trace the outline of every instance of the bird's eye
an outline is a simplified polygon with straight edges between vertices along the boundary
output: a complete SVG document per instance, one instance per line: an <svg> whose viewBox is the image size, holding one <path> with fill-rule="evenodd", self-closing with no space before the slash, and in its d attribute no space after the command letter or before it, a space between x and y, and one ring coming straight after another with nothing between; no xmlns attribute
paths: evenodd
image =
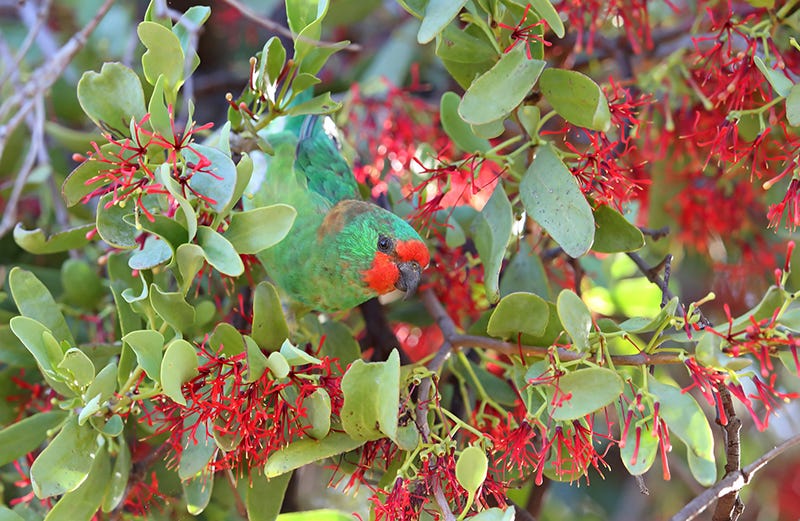
<svg viewBox="0 0 800 521"><path fill-rule="evenodd" d="M380 235L378 239L377 246L378 250L382 252L387 253L391 251L392 247L392 240L388 237Z"/></svg>

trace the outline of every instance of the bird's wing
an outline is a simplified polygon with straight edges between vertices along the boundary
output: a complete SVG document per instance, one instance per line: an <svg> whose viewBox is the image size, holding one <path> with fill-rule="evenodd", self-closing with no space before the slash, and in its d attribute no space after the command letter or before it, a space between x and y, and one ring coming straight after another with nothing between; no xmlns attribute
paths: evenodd
<svg viewBox="0 0 800 521"><path fill-rule="evenodd" d="M299 134L296 151L295 172L305 176L309 190L318 193L332 204L347 199L359 199L360 197L357 184L351 168L342 155L339 148L336 136L337 131L330 118L322 119L311 115L304 122Z"/></svg>

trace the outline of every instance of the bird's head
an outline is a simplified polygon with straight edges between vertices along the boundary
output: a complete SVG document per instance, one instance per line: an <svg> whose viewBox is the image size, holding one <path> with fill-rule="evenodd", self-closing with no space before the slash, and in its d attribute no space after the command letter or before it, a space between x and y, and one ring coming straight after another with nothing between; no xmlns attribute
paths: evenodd
<svg viewBox="0 0 800 521"><path fill-rule="evenodd" d="M418 233L400 217L371 203L353 200L342 201L332 208L320 229L322 233L333 235L338 234L340 262L344 272L357 273L357 283L362 285L365 291L373 294L382 295L398 289L406 293L406 297L412 295L419 286L422 270L427 267L430 257L428 250Z"/></svg>

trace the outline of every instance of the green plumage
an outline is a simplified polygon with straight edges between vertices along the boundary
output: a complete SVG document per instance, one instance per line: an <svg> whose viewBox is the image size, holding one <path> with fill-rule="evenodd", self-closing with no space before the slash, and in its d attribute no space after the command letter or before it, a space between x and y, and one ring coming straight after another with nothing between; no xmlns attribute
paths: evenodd
<svg viewBox="0 0 800 521"><path fill-rule="evenodd" d="M335 142L323 129L321 121L305 121L299 137L289 130L269 136L276 154L268 160L266 176L253 201L258 206L279 203L289 204L297 210L297 217L288 235L283 241L259 254L269 276L294 299L314 309L329 311L351 308L378 294L365 280L365 272L372 267L381 235L397 243L407 241L422 241L416 231L399 217L373 204L359 200L358 187L350 167L342 156Z"/></svg>

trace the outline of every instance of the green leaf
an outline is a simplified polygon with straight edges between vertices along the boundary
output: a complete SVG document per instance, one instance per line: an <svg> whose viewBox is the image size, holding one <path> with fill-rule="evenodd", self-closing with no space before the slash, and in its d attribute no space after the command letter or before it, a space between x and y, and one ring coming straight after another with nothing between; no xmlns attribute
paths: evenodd
<svg viewBox="0 0 800 521"><path fill-rule="evenodd" d="M73 346L75 342L64 317L50 292L44 284L31 272L14 266L9 273L8 277L10 290L15 303L21 315L36 320L47 329L60 341L64 341ZM43 362L37 357L41 366Z"/></svg>
<svg viewBox="0 0 800 521"><path fill-rule="evenodd" d="M579 352L586 352L589 348L589 336L592 326L592 319L591 314L587 306L579 296L573 292L565 289L561 291L557 299L557 309L560 320L564 328L572 339L575 346Z"/></svg>
<svg viewBox="0 0 800 521"><path fill-rule="evenodd" d="M64 291L64 299L68 304L77 306L84 309L92 310L96 309L107 292L103 285L95 267L91 266L84 260L70 258L63 263L61 269L61 280Z"/></svg>
<svg viewBox="0 0 800 521"><path fill-rule="evenodd" d="M100 197L97 207L96 224L98 235L110 246L123 249L132 249L138 245L135 240L138 232L135 227L127 222L124 217L131 215L133 212L122 204L110 204L115 194L109 193Z"/></svg>
<svg viewBox="0 0 800 521"><path fill-rule="evenodd" d="M186 402L181 389L182 385L198 375L198 360L194 347L184 339L178 339L169 344L164 354L160 370L160 379L164 394L177 403L186 406Z"/></svg>
<svg viewBox="0 0 800 521"><path fill-rule="evenodd" d="M14 511L10 509L3 505L0 505L0 521L27 521Z"/></svg>
<svg viewBox="0 0 800 521"><path fill-rule="evenodd" d="M156 82L148 104L148 111L150 115L148 122L153 131L165 136L172 136L172 123L168 108L165 102L165 77L161 74Z"/></svg>
<svg viewBox="0 0 800 521"><path fill-rule="evenodd" d="M715 460L713 435L708 420L700 407L690 393L683 393L680 388L660 382L648 373L648 389L656 398L660 404L660 414L672 433L678 436L687 446L689 452L698 460L704 460L713 465ZM694 461L693 476L704 486L710 486L715 481L716 473L712 476L707 471L709 466L699 461Z"/></svg>
<svg viewBox="0 0 800 521"><path fill-rule="evenodd" d="M286 61L286 51L279 38L272 36L265 44L261 53L259 65L259 80L261 90L266 92L269 85L275 84Z"/></svg>
<svg viewBox="0 0 800 521"><path fill-rule="evenodd" d="M516 292L503 297L493 311L488 324L487 331L489 335L505 339L514 338L520 333L538 336L542 335L545 331L548 319L548 305L542 298L531 293Z"/></svg>
<svg viewBox="0 0 800 521"><path fill-rule="evenodd" d="M90 521L100 506L107 481L111 470L108 455L105 450L100 450L89 472L87 479L76 489L63 495L56 504L52 507L44 518L45 521Z"/></svg>
<svg viewBox="0 0 800 521"><path fill-rule="evenodd" d="M93 381L95 374L95 369L94 365L87 355L77 348L70 348L64 353L64 357L58 365L58 372L64 375L74 386L82 388L86 387Z"/></svg>
<svg viewBox="0 0 800 521"><path fill-rule="evenodd" d="M501 295L505 296L515 292L522 291L535 294L546 300L550 300L550 289L546 272L539 255L533 253L527 241L520 241L519 251L514 256L504 269L499 286Z"/></svg>
<svg viewBox="0 0 800 521"><path fill-rule="evenodd" d="M560 16L554 7L550 0L533 0L529 2L531 6L537 13L537 14L547 22L547 26L552 30L558 38L563 38L565 34L565 28ZM519 5L523 5L518 2Z"/></svg>
<svg viewBox="0 0 800 521"><path fill-rule="evenodd" d="M192 149L184 148L182 154L186 161L196 164L200 161L199 153L212 163L210 165L193 173L189 181L189 187L196 192L208 198L212 201L210 205L215 211L220 212L230 206L237 181L237 169L231 158L223 152L216 148L198 144L193 144Z"/></svg>
<svg viewBox="0 0 800 521"><path fill-rule="evenodd" d="M462 119L458 113L458 106L460 102L460 97L453 92L448 92L443 93L440 103L440 117L442 126L448 135L460 149L468 153L477 152L485 152L491 148L491 146L488 140L477 137L473 131L471 126Z"/></svg>
<svg viewBox="0 0 800 521"><path fill-rule="evenodd" d="M172 257L172 250L168 242L156 235L150 235L145 238L143 246L139 249L134 251L129 258L128 264L131 269L140 270L145 270L154 268L169 261Z"/></svg>
<svg viewBox="0 0 800 521"><path fill-rule="evenodd" d="M209 504L214 484L213 474L209 473L204 473L194 478L181 482L186 503L188 513L194 516L201 514Z"/></svg>
<svg viewBox="0 0 800 521"><path fill-rule="evenodd" d="M84 111L97 126L104 130L110 131L118 137L125 136L129 133L129 124L132 118L137 121L144 117L146 113L144 94L139 78L134 71L122 64L113 62L104 64L99 74L93 71L84 72L79 81L77 87L78 100Z"/></svg>
<svg viewBox="0 0 800 521"><path fill-rule="evenodd" d="M314 462L356 449L363 444L364 440L355 440L345 433L334 431L322 440L315 440L311 438L305 438L291 443L287 446L271 454L266 463L264 471L266 476L270 478L281 475L310 463Z"/></svg>
<svg viewBox="0 0 800 521"><path fill-rule="evenodd" d="M271 352L266 360L266 365L275 378L279 379L287 376L291 370L291 367L284 355L279 352Z"/></svg>
<svg viewBox="0 0 800 521"><path fill-rule="evenodd" d="M788 121L791 126L800 126L800 84L794 84L792 87L785 102L786 108L786 116Z"/></svg>
<svg viewBox="0 0 800 521"><path fill-rule="evenodd" d="M184 298L182 292L162 292L160 288L155 284L151 284L150 298L150 302L153 308L160 317L178 332L185 332L195 321L195 308L188 303Z"/></svg>
<svg viewBox="0 0 800 521"><path fill-rule="evenodd" d="M103 406L107 405L108 399L112 397L116 389L117 366L116 361L112 360L98 373L86 390L85 396L98 403L98 411ZM79 415L79 423L81 419Z"/></svg>
<svg viewBox="0 0 800 521"><path fill-rule="evenodd" d="M386 361L368 363L361 360L354 361L343 376L341 385L344 401L340 414L343 429L354 439L364 441L379 439L386 436L392 439L396 438L398 421L400 371L399 354L395 348Z"/></svg>
<svg viewBox="0 0 800 521"><path fill-rule="evenodd" d="M486 37L485 33L479 31L474 31L472 25L463 30L457 28L455 24L450 24L437 36L436 54L444 60L454 63L459 63L467 65L479 62L489 61L493 64L498 56L497 52Z"/></svg>
<svg viewBox="0 0 800 521"><path fill-rule="evenodd" d="M18 223L13 230L13 236L16 244L26 251L38 255L57 253L74 249L78 249L88 244L89 240L86 235L93 230L94 224L88 224L52 234L49 238L45 236L44 232L39 228L32 230L26 230L22 227L22 223Z"/></svg>
<svg viewBox="0 0 800 521"><path fill-rule="evenodd" d="M594 210L594 218L596 225L595 235L592 250L602 253L628 252L637 250L643 247L645 243L644 237L641 231L627 220L621 213L607 205L601 205Z"/></svg>
<svg viewBox="0 0 800 521"><path fill-rule="evenodd" d="M465 93L459 107L458 112L463 120L471 124L478 125L485 124L504 119L522 102L536 82L545 66L545 62L541 60L527 60L524 47L520 45L503 55L500 59L491 69L473 81Z"/></svg>
<svg viewBox="0 0 800 521"><path fill-rule="evenodd" d="M145 77L150 85L155 85L161 75L164 79L164 93L168 104L175 105L178 90L183 83L184 65L184 54L177 36L169 29L155 22L144 21L137 26L137 35L147 50L142 56L142 64Z"/></svg>
<svg viewBox="0 0 800 521"><path fill-rule="evenodd" d="M61 190L63 199L68 207L72 207L82 201L84 197L100 186L108 183L108 180L102 179L97 179L98 175L109 168L109 164L93 159L86 159L72 171L63 182ZM109 144L101 146L101 151L108 152Z"/></svg>
<svg viewBox="0 0 800 521"><path fill-rule="evenodd" d="M260 347L268 351L275 351L281 348L283 342L289 337L289 332L280 301L276 288L269 282L263 281L255 287L253 299L253 318L251 332L251 336Z"/></svg>
<svg viewBox="0 0 800 521"><path fill-rule="evenodd" d="M198 414L194 413L189 415L184 419L181 440L182 449L178 469L178 475L182 481L198 476L205 470L216 452L217 448L213 438L210 434L209 424L210 420L200 421Z"/></svg>
<svg viewBox="0 0 800 521"><path fill-rule="evenodd" d="M219 322L216 326L212 334L208 340L208 344L213 350L213 352L220 352L228 357L233 357L245 351L245 344L242 334L233 326L226 322Z"/></svg>
<svg viewBox="0 0 800 521"><path fill-rule="evenodd" d="M283 204L276 204L271 206L261 207L248 211L231 213L230 225L223 236L228 239L237 251L241 254L255 254L278 243L286 237L294 222L297 212L293 207Z"/></svg>
<svg viewBox="0 0 800 521"><path fill-rule="evenodd" d="M125 497L128 483L132 466L131 454L124 437L119 439L119 448L117 456L114 462L110 481L106 490L102 505L103 512L108 513L115 509L122 501Z"/></svg>
<svg viewBox="0 0 800 521"><path fill-rule="evenodd" d="M249 486L246 490L245 502L247 513L247 520L252 521L275 521L280 512L283 501L292 473L289 472L270 478L259 472L251 472Z"/></svg>
<svg viewBox="0 0 800 521"><path fill-rule="evenodd" d="M500 136L505 130L505 119L499 119L491 122L479 125L471 125L471 128L475 135L482 139L492 139Z"/></svg>
<svg viewBox="0 0 800 521"><path fill-rule="evenodd" d="M471 445L463 450L456 461L455 471L456 477L459 483L468 493L471 498L484 482L486 478L488 470L488 460L483 450L477 446Z"/></svg>
<svg viewBox="0 0 800 521"><path fill-rule="evenodd" d="M197 234L197 242L203 249L204 257L209 264L222 274L233 277L237 277L244 272L244 265L239 255L231 243L221 235L209 227L205 226L199 226Z"/></svg>
<svg viewBox="0 0 800 521"><path fill-rule="evenodd" d="M323 388L318 388L303 400L303 407L306 408L307 413L304 420L311 427L307 432L308 436L315 439L320 440L326 437L330 431L331 423L331 400L329 395ZM269 356L277 355L279 353L273 353Z"/></svg>
<svg viewBox="0 0 800 521"><path fill-rule="evenodd" d="M474 219L471 225L471 231L480 259L484 266L484 280L487 296L490 302L497 302L499 298L499 275L508 242L511 236L513 220L512 209L502 184L498 182L491 197L482 210Z"/></svg>
<svg viewBox="0 0 800 521"><path fill-rule="evenodd" d="M185 243L177 247L174 257L182 280L181 287L181 291L184 295L188 291L196 276L204 264L205 258L203 249L199 245Z"/></svg>
<svg viewBox="0 0 800 521"><path fill-rule="evenodd" d="M653 423L641 423L637 443L637 435L636 422L632 420L628 432L624 441L624 446L621 442L620 455L623 463L630 474L635 476L644 474L651 468L659 451L658 437L653 435L651 428ZM634 459L634 453L636 453L636 459Z"/></svg>
<svg viewBox="0 0 800 521"><path fill-rule="evenodd" d="M44 340L44 335L47 334L51 340L53 337L49 330L39 322L33 319L22 316L16 316L11 319L9 324L12 331L34 357L38 365L45 374L55 375L55 369L64 357L63 353L56 340L54 347L50 341L49 343Z"/></svg>
<svg viewBox="0 0 800 521"><path fill-rule="evenodd" d="M322 333L325 337L322 343L320 356L327 356L338 359L342 367L345 367L355 360L361 357L361 349L351 330L345 325L338 321L326 321L322 326Z"/></svg>
<svg viewBox="0 0 800 521"><path fill-rule="evenodd" d="M443 31L458 14L465 5L467 0L428 0L417 37L418 43L425 44L434 39L437 35Z"/></svg>
<svg viewBox="0 0 800 521"><path fill-rule="evenodd" d="M587 252L592 245L595 232L594 219L589 205L577 184L574 177L550 145L539 146L536 156L520 182L520 197L528 214L539 223L562 248L570 256L576 258Z"/></svg>
<svg viewBox="0 0 800 521"><path fill-rule="evenodd" d="M690 471L700 484L707 487L714 485L717 479L717 468L716 463L713 458L709 459L704 457L699 456L691 450L687 450L687 458Z"/></svg>
<svg viewBox="0 0 800 521"><path fill-rule="evenodd" d="M309 364L320 364L321 360L309 354L295 346L287 339L282 344L279 352L286 360L290 366L295 366Z"/></svg>
<svg viewBox="0 0 800 521"><path fill-rule="evenodd" d="M50 431L58 426L68 417L68 413L63 411L48 411L50 412L39 413L21 420L8 426L0 431L0 445L3 449L0 453L0 467L26 455L39 447L46 439Z"/></svg>
<svg viewBox="0 0 800 521"><path fill-rule="evenodd" d="M542 73L539 83L543 95L557 113L568 122L581 127L605 132L611 127L610 113L607 100L601 88L589 77L576 71L549 68Z"/></svg>
<svg viewBox="0 0 800 521"><path fill-rule="evenodd" d="M511 506L504 511L498 507L494 507L484 510L483 510L474 516L470 517L470 521L514 521L515 517L515 508Z"/></svg>
<svg viewBox="0 0 800 521"><path fill-rule="evenodd" d="M552 419L558 421L565 421L577 419L599 410L616 400L623 391L623 382L619 375L613 370L600 367L592 367L566 373L558 379L558 385L559 399L554 406L554 395L556 391L554 386L549 386L546 390L548 397L548 410ZM563 399L566 395L571 395L569 399Z"/></svg>
<svg viewBox="0 0 800 521"><path fill-rule="evenodd" d="M753 57L755 64L768 81L778 95L785 97L788 96L793 86L792 81L785 76L781 71L772 68L765 64L763 60L758 56Z"/></svg>
<svg viewBox="0 0 800 521"><path fill-rule="evenodd" d="M162 334L154 330L137 330L129 333L121 339L131 347L136 355L137 361L149 378L155 382L160 382L160 375L162 360L162 354L164 343L164 338Z"/></svg>
<svg viewBox="0 0 800 521"><path fill-rule="evenodd" d="M53 440L39 455L31 466L30 474L32 488L37 497L42 499L62 494L77 489L86 479L91 468L99 447L97 432L88 425L78 426L77 416L72 416Z"/></svg>
<svg viewBox="0 0 800 521"><path fill-rule="evenodd" d="M245 335L244 339L246 347L247 357L247 365L248 369L246 381L249 382L253 382L261 378L268 367L268 360L254 340L249 336Z"/></svg>
<svg viewBox="0 0 800 521"><path fill-rule="evenodd" d="M111 475L111 468L107 451L103 449L97 452L97 454L85 480L77 489L67 493L57 502L46 516L44 521L90 521L101 505L106 487Z"/></svg>
<svg viewBox="0 0 800 521"><path fill-rule="evenodd" d="M309 100L290 107L286 110L286 114L290 116L309 115L313 115L329 114L340 109L342 105L331 98L330 92L326 92Z"/></svg>

